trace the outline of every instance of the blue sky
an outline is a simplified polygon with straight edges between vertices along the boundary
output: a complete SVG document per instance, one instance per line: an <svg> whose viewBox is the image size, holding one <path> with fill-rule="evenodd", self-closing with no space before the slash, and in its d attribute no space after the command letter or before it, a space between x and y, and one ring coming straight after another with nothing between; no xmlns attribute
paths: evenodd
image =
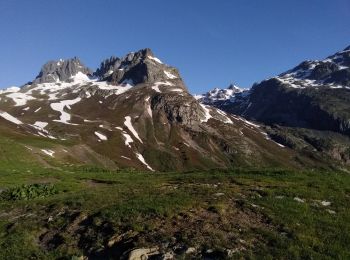
<svg viewBox="0 0 350 260"><path fill-rule="evenodd" d="M47 60L78 56L88 66L95 69L103 59L112 55L123 56L129 52L148 47L163 61L178 68L191 93L200 93L216 87L226 87L232 82L244 87L250 87L253 83L282 72L296 65L306 59L320 59L350 45L350 0L344 0L215 0L179 0L175 1L159 0L131 0L125 1L109 0L0 0L0 87L18 86L34 78Z"/></svg>

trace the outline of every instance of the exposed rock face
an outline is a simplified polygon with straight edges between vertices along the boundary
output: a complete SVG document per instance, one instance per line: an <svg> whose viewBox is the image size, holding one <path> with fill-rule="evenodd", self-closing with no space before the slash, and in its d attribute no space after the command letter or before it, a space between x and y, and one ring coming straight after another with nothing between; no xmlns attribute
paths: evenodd
<svg viewBox="0 0 350 260"><path fill-rule="evenodd" d="M181 80L179 73L175 68L165 65L157 58L156 58L151 50L147 48L134 53L130 53L123 58L112 57L102 62L100 68L96 70L96 74L101 80L105 80L115 85L121 84L127 82L129 82L135 85L142 83L152 83L164 81L171 79L177 79ZM182 83L182 88L185 88Z"/></svg>
<svg viewBox="0 0 350 260"><path fill-rule="evenodd" d="M192 126L197 124L205 117L205 113L199 103L189 97L186 101L183 97L174 95L163 95L159 94L154 96L151 102L151 106L152 110L161 110L165 112L169 121L174 122L181 123L185 125Z"/></svg>
<svg viewBox="0 0 350 260"><path fill-rule="evenodd" d="M78 74L79 72L85 75L89 75L92 74L91 70L84 66L79 59L75 57L76 58L66 60L52 61L47 62L42 68L39 74L33 82L34 83L44 83L61 82L68 81L74 76Z"/></svg>
<svg viewBox="0 0 350 260"><path fill-rule="evenodd" d="M120 67L121 63L121 59L120 59L117 57L113 56L101 62L100 67L94 72L94 76L96 76L101 79L107 78L108 77L115 71Z"/></svg>

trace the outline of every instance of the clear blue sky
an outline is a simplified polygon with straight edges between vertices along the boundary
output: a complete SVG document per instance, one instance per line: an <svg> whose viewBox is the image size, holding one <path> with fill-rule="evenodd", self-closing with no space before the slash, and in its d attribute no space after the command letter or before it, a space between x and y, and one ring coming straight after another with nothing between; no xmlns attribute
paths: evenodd
<svg viewBox="0 0 350 260"><path fill-rule="evenodd" d="M350 45L350 0L184 0L170 1L164 0L123 0L0 0L0 87L22 84L33 79L39 71L43 63L49 60L77 56L88 66L95 69L103 59L112 55L123 56L128 52L148 47L163 61L178 68L188 87L192 93L200 93L215 87L225 87L232 81L243 87L249 87L255 82L280 73L296 65L306 59L319 59L329 55Z"/></svg>

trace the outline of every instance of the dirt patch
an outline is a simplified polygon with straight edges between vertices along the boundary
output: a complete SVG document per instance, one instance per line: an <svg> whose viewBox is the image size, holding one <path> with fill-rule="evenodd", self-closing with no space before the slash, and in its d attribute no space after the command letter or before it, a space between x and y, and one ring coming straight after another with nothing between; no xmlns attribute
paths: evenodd
<svg viewBox="0 0 350 260"><path fill-rule="evenodd" d="M93 188L94 187L98 187L110 185L114 185L120 183L116 181L103 180L93 179L84 179L83 182L84 183L89 187Z"/></svg>

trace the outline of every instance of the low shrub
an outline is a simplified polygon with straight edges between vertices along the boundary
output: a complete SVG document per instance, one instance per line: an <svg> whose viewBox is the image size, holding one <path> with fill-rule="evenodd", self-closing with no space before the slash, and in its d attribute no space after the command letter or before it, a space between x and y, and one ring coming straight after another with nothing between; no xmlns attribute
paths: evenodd
<svg viewBox="0 0 350 260"><path fill-rule="evenodd" d="M0 195L1 199L6 200L28 200L38 198L44 198L58 193L57 189L53 185L49 184L32 184L28 185L23 185L19 187L10 188L10 189L3 191Z"/></svg>

